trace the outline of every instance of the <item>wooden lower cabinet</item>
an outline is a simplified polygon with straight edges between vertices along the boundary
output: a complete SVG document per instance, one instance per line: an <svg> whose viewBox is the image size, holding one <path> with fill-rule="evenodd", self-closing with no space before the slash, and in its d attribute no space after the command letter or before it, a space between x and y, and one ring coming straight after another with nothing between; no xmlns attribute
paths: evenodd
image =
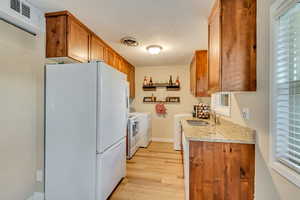
<svg viewBox="0 0 300 200"><path fill-rule="evenodd" d="M255 146L251 144L222 143L206 142L197 142L191 141L189 145L189 200L254 200L254 180L255 158Z"/></svg>

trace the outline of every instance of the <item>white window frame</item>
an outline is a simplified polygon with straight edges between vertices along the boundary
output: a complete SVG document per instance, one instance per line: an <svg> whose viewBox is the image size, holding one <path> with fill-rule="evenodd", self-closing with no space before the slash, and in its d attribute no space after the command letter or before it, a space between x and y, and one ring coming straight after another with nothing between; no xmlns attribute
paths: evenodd
<svg viewBox="0 0 300 200"><path fill-rule="evenodd" d="M220 92L212 94L211 99L211 104L212 110L216 112L218 114L225 116L230 117L231 113L231 93L229 92ZM228 106L223 106L221 103L221 96L224 95L229 95L228 104Z"/></svg>
<svg viewBox="0 0 300 200"><path fill-rule="evenodd" d="M282 163L276 160L276 134L274 120L275 112L275 106L274 97L276 97L276 91L274 86L275 64L276 63L275 59L276 49L275 50L276 44L276 33L277 33L276 29L278 21L276 19L290 8L297 2L300 0L276 0L271 7L270 14L270 117L269 122L270 138L270 158L269 163L272 169L300 188L300 174L288 167Z"/></svg>

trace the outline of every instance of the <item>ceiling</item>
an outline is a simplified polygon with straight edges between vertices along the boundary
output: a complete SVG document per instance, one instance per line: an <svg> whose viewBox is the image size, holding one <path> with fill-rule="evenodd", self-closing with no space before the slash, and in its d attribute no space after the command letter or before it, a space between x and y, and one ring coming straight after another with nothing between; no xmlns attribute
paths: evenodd
<svg viewBox="0 0 300 200"><path fill-rule="evenodd" d="M207 27L207 19L213 0L84 0L30 0L30 2L41 9L45 12L67 10L74 14L75 16L97 34L113 48L135 66L165 66L186 64L190 63L194 50L201 49L207 49L208 34ZM140 47L126 47L120 43L120 39L125 36L131 36L137 38L140 44ZM163 51L158 55L151 55L147 53L146 46L156 44L163 46Z"/></svg>

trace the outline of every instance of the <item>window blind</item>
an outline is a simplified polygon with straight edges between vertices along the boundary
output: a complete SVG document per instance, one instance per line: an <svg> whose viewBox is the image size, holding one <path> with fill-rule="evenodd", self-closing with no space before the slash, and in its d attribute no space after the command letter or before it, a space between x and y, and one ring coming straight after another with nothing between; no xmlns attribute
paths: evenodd
<svg viewBox="0 0 300 200"><path fill-rule="evenodd" d="M297 3L277 19L276 44L275 72L274 83L276 92L274 109L275 109L274 123L276 134L276 159L280 162L299 173L300 173L300 4Z"/></svg>

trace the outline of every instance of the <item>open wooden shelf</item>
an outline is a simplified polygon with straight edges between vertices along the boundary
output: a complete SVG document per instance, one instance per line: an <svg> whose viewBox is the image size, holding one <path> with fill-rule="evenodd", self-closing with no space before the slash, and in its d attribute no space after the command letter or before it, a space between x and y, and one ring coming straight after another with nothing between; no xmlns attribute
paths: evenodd
<svg viewBox="0 0 300 200"><path fill-rule="evenodd" d="M172 97L177 99L177 101L171 99L170 101L169 98L173 98L171 97L167 97L166 100L160 101L154 99L154 101L150 100L149 102L149 98L152 98L150 97L144 97L143 99L143 103L180 103L180 97Z"/></svg>
<svg viewBox="0 0 300 200"><path fill-rule="evenodd" d="M153 84L148 86L147 84L147 86L143 86L143 90L148 91L155 91L156 89L156 88L160 87L164 87L168 90L176 91L180 90L180 86L172 85L167 84L169 83L155 83Z"/></svg>
<svg viewBox="0 0 300 200"><path fill-rule="evenodd" d="M147 101L143 101L143 103L150 103L148 104L155 103L161 103L168 104L175 103L173 104L179 103L181 102L176 102L162 101L150 101L152 102Z"/></svg>

